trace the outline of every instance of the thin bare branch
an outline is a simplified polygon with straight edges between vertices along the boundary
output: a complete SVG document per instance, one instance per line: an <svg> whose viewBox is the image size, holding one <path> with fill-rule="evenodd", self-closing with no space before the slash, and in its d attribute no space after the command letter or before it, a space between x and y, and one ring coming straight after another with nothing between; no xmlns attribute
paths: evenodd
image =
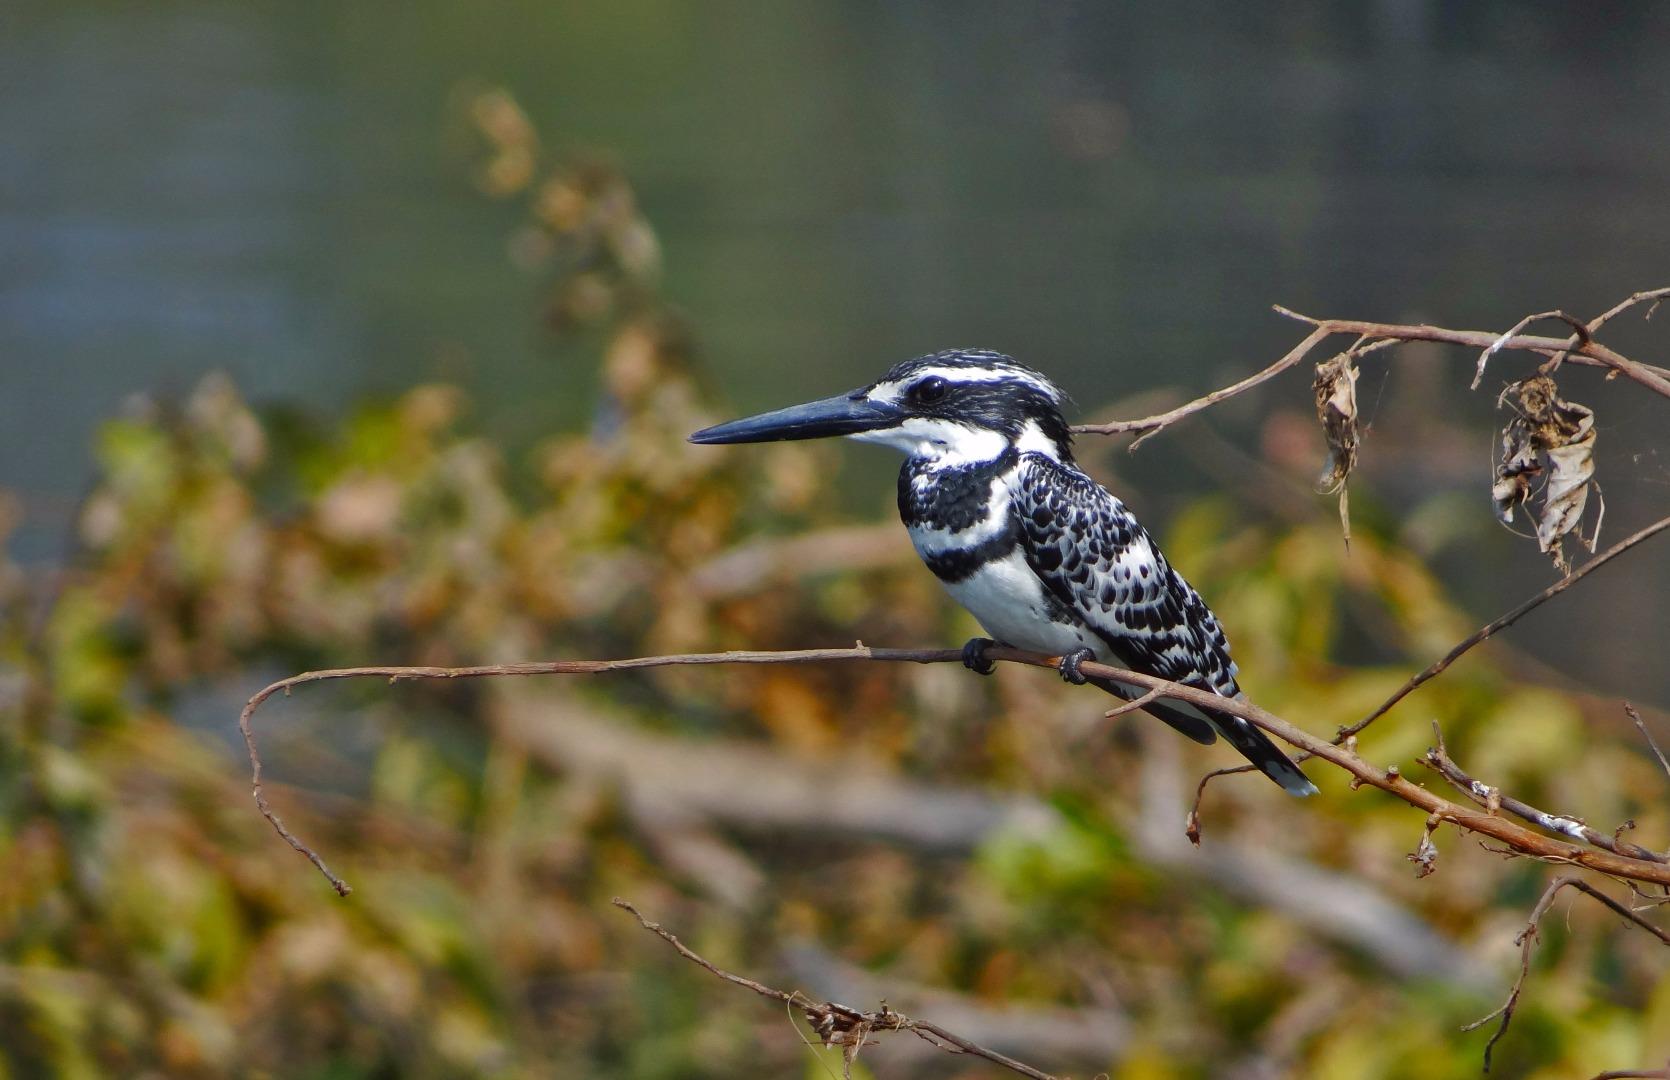
<svg viewBox="0 0 1670 1080"><path fill-rule="evenodd" d="M729 972L717 967L686 946L674 935L660 924L648 920L634 904L620 897L613 897L611 903L633 915L645 929L657 935L670 944L680 955L718 977L762 996L790 1005L799 1006L807 999L797 991L786 992L766 985L750 978ZM855 1010L842 1009L854 1017L861 1015Z"/></svg>
<svg viewBox="0 0 1670 1080"><path fill-rule="evenodd" d="M777 944L771 962L779 978L797 986L815 985L820 993L839 1001L884 1001L895 1008L900 1000L913 1006L905 1011L935 1016L935 1022L986 1048L1029 1061L1042 1057L1058 1061L1109 1062L1128 1055L1135 1033L1130 1019L1108 1002L1055 1005L993 1001L988 997L935 987L889 975L884 977L843 959L808 938L796 935ZM921 1061L939 1052L954 1052L939 1040L925 1035L922 1046L899 1043L890 1048L887 1070L896 1077L923 1073Z"/></svg>
<svg viewBox="0 0 1670 1080"><path fill-rule="evenodd" d="M864 1011L830 1001L818 1003L798 991L784 991L720 968L696 953L660 924L647 919L631 902L616 896L611 903L633 915L643 928L659 936L685 958L718 978L799 1010L826 1046L842 1046L848 1064L874 1033L906 1030L951 1053L967 1054L982 1058L1032 1080L1058 1080L1055 1076L961 1037L933 1023L905 1016L883 1002L879 1010Z"/></svg>
<svg viewBox="0 0 1670 1080"><path fill-rule="evenodd" d="M1104 712L1104 719L1112 719L1141 709L1161 696L1161 689L1152 689L1135 698Z"/></svg>
<svg viewBox="0 0 1670 1080"><path fill-rule="evenodd" d="M1648 729L1639 713L1631 703L1626 701L1622 704L1626 713L1643 736L1664 771L1670 777L1670 762Z"/></svg>
<svg viewBox="0 0 1670 1080"><path fill-rule="evenodd" d="M1506 1032L1516 1010L1529 970L1533 948L1538 939L1538 926L1560 890L1568 887L1576 889L1590 896L1622 917L1652 934L1665 944L1670 946L1670 933L1651 923L1586 882L1574 876L1560 876L1551 882L1531 911L1526 925L1514 941L1521 947L1521 966L1520 971L1503 1005L1485 1016L1463 1027L1462 1031L1472 1031L1499 1017L1501 1021L1484 1048L1484 1071L1489 1072L1493 1048ZM1625 1073L1616 1075L1639 1075Z"/></svg>
<svg viewBox="0 0 1670 1080"><path fill-rule="evenodd" d="M1641 303L1650 301L1651 305L1645 315L1644 319L1651 319L1659 304L1663 299L1670 296L1670 287L1636 292L1587 324L1591 335L1598 331L1602 325L1631 308Z"/></svg>
<svg viewBox="0 0 1670 1080"><path fill-rule="evenodd" d="M1670 373L1661 368L1636 362L1597 342L1584 343L1566 339L1527 335L1516 335L1501 343L1501 350L1526 351L1550 357L1563 353L1569 354L1566 362L1614 370L1662 396L1670 398ZM1501 335L1485 331L1454 330L1427 325L1408 325L1349 320L1327 320L1313 323L1337 333L1348 333L1408 341L1424 341L1485 349L1497 343Z"/></svg>
<svg viewBox="0 0 1670 1080"><path fill-rule="evenodd" d="M1406 779L1395 765L1384 769L1368 764L1350 747L1328 742L1250 703L1137 672L1086 661L1081 670L1091 677L1161 691L1159 696L1246 719L1291 745L1348 772L1355 786L1370 785L1459 827L1497 840L1518 854L1553 862L1575 864L1623 879L1670 886L1670 865L1637 859L1547 837L1511 820L1452 802ZM612 661L579 660L456 668L414 667L366 667L309 672L274 683L250 698L238 721L250 754L255 800L262 813L287 842L316 865L342 896L349 887L326 869L320 856L283 826L262 793L260 763L252 728L253 713L273 694L304 683L376 676L392 681L421 678L448 679L511 675L591 674L681 665L865 662L961 663L962 651L955 649L876 649L861 645L853 648L770 652L734 652L644 657ZM1059 658L1003 647L991 647L985 652L988 659L1050 669L1058 668Z"/></svg>
<svg viewBox="0 0 1670 1080"><path fill-rule="evenodd" d="M1409 680L1366 717L1354 724L1340 729L1334 738L1334 743L1342 743L1361 732L1417 688L1441 673L1464 654L1539 606L1570 588L1587 575L1655 535L1670 527L1670 517L1666 517L1632 534L1501 617L1485 625L1459 643L1441 658Z"/></svg>
<svg viewBox="0 0 1670 1080"><path fill-rule="evenodd" d="M1166 427L1226 399L1237 395L1265 382L1302 361L1318 344L1338 331L1322 324L1283 357L1263 370L1236 383L1166 412L1135 420L1076 426L1073 432L1089 434L1112 434L1139 433L1129 449L1135 449L1142 441Z"/></svg>
<svg viewBox="0 0 1670 1080"><path fill-rule="evenodd" d="M1526 327L1535 322L1547 319L1557 319L1566 323L1574 328L1573 345L1590 342L1591 336L1588 327L1573 316L1557 309L1526 316L1482 351L1477 362L1475 374L1469 388L1476 391L1483 378L1488 360L1519 335ZM1549 363L1553 364L1565 357L1567 351L1563 350L1551 357Z"/></svg>
<svg viewBox="0 0 1670 1080"><path fill-rule="evenodd" d="M1137 419L1075 426L1073 431L1084 434L1137 434L1129 450L1170 425L1266 382L1306 359L1324 340L1338 334L1356 334L1359 344L1352 349L1360 355L1398 343L1420 341L1466 346L1482 350L1474 383L1475 389L1487 358L1501 351L1527 351L1554 360L1617 371L1665 398L1670 398L1670 370L1629 359L1592 338L1603 324L1636 304L1649 301L1655 305L1670 294L1670 287L1636 293L1586 324L1562 311L1550 311L1528 316L1507 333L1450 329L1422 324L1399 324L1337 319L1316 319L1276 305L1273 310L1285 317L1312 325L1312 332L1277 361L1253 375L1166 412ZM1577 331L1567 339L1525 335L1521 331L1532 322L1547 318L1559 318Z"/></svg>
<svg viewBox="0 0 1670 1080"><path fill-rule="evenodd" d="M1421 762L1437 772L1456 788L1488 810L1500 808L1544 829L1584 841L1594 846L1629 858L1662 863L1670 862L1663 855L1591 828L1580 820L1569 816L1547 813L1470 776L1457 765L1441 743L1428 749Z"/></svg>
<svg viewBox="0 0 1670 1080"><path fill-rule="evenodd" d="M680 665L824 662L850 660L941 662L962 657L957 650L873 650L861 645L853 649L752 652L743 651L651 657L609 661L577 660L458 667L406 666L370 666L306 672L272 683L253 695L239 716L239 729L245 742L251 767L252 794L260 812L283 840L313 863L340 896L347 897L353 889L333 872L313 848L294 835L271 807L264 792L263 769L252 726L253 715L268 698L281 691L287 696L294 687L310 683L365 678L383 678L392 684L402 680L435 679L448 680L508 676L593 674Z"/></svg>
<svg viewBox="0 0 1670 1080"><path fill-rule="evenodd" d="M1441 673L1469 650L1511 625L1530 611L1568 589L1584 576L1659 532L1670 527L1670 518L1665 518L1628 537L1509 612L1481 628L1459 643L1444 656L1406 682L1370 714L1353 725L1340 728L1333 739L1334 744L1349 746L1355 737L1417 688ZM1201 778L1188 819L1188 830L1191 840L1199 841L1199 810L1206 787L1214 778L1254 771L1250 765L1213 770ZM1648 735L1648 740L1670 776L1670 764ZM1296 757L1299 762L1307 761L1310 755L1304 752ZM1632 707L1626 703L1626 709L1640 722Z"/></svg>

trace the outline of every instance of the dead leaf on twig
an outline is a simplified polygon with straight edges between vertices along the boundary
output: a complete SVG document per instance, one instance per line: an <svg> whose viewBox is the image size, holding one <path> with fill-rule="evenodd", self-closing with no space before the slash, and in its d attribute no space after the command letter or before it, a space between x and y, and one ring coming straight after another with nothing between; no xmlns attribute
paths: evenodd
<svg viewBox="0 0 1670 1080"><path fill-rule="evenodd" d="M1318 418L1322 424L1329 451L1328 459L1316 485L1321 493L1338 493L1341 524L1345 543L1349 545L1350 533L1347 480L1356 463L1358 441L1356 383L1359 375L1353 351L1347 351L1317 365L1313 386Z"/></svg>
<svg viewBox="0 0 1670 1080"><path fill-rule="evenodd" d="M1594 488L1599 502L1599 487L1594 482L1593 450L1596 436L1592 409L1560 398L1555 381L1540 373L1509 384L1498 398L1498 405L1515 409L1515 415L1502 430L1501 453L1491 491L1498 517L1505 525L1513 522L1515 508L1528 503L1533 495L1533 481L1543 478L1541 517L1526 513L1535 523L1539 550L1550 554L1562 573L1570 569L1563 548L1563 537L1575 531L1580 542L1592 552L1598 539L1603 502L1592 533L1585 538L1579 528L1586 509L1590 487Z"/></svg>
<svg viewBox="0 0 1670 1080"><path fill-rule="evenodd" d="M895 1031L909 1029L913 1022L895 1011L883 1000L879 1012L867 1013L831 1002L820 1005L802 1004L802 1011L825 1047L840 1047L842 1054L843 1080L851 1080L853 1064L862 1048L874 1041L872 1035L877 1031Z"/></svg>
<svg viewBox="0 0 1670 1080"><path fill-rule="evenodd" d="M1418 880L1434 873L1439 852L1432 838L1439 823L1437 819L1429 819L1424 832L1415 851L1405 856L1406 860L1416 864L1416 876Z"/></svg>

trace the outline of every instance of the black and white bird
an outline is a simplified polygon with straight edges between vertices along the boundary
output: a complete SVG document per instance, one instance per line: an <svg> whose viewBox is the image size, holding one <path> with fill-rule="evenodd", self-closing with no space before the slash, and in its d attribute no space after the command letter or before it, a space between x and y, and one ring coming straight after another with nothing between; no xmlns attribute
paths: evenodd
<svg viewBox="0 0 1670 1080"><path fill-rule="evenodd" d="M1078 667L1089 659L1242 699L1224 630L1198 593L1175 571L1125 505L1076 466L1062 409L1063 394L1048 378L1000 353L955 349L900 362L874 383L840 395L710 427L689 436L697 444L745 443L838 436L893 446L907 455L898 480L898 508L916 551L953 597L1000 643L1061 657L1060 674L1075 685L1089 681L1127 701L1141 693L1136 686L1087 678ZM1255 725L1229 714L1170 700L1144 709L1197 742L1211 744L1219 735L1292 795L1315 793L1316 787ZM993 669L982 653L994 640L976 637L964 648L964 663L983 674Z"/></svg>

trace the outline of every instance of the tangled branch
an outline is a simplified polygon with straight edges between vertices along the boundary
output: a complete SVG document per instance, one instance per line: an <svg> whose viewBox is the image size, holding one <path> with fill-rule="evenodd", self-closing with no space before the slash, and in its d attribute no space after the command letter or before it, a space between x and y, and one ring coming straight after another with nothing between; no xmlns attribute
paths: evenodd
<svg viewBox="0 0 1670 1080"><path fill-rule="evenodd" d="M962 1037L930 1021L911 1018L892 1009L884 1000L878 1010L865 1011L831 1001L817 1002L798 991L784 991L715 966L658 923L648 920L633 903L616 896L611 903L633 915L644 929L659 936L686 959L723 980L800 1011L824 1045L842 1048L845 1076L851 1077L851 1064L859 1051L877 1033L905 1031L949 1053L977 1056L1032 1080L1059 1080L1054 1076Z"/></svg>
<svg viewBox="0 0 1670 1080"><path fill-rule="evenodd" d="M1525 318L1506 334L1472 330L1457 330L1422 324L1398 324L1342 319L1318 319L1275 306L1279 314L1314 327L1310 333L1278 360L1255 374L1168 411L1136 419L1075 426L1076 433L1112 435L1135 434L1131 449L1169 426L1260 385L1304 361L1325 340L1343 334L1356 335L1360 344L1352 350L1357 356L1393 343L1428 342L1472 347L1482 350L1477 370L1481 375L1488 358L1502 351L1522 351L1542 356L1556 365L1566 363L1605 369L1625 376L1663 397L1670 398L1670 370L1635 361L1594 340L1594 335L1607 322L1628 309L1642 303L1656 304L1670 295L1670 286L1636 293L1590 321L1582 324L1561 312L1545 312ZM1573 325L1576 332L1566 339L1522 334L1528 324L1548 318L1559 318Z"/></svg>
<svg viewBox="0 0 1670 1080"><path fill-rule="evenodd" d="M1521 949L1521 966L1519 974L1503 1004L1482 1018L1464 1027L1462 1031L1472 1031L1499 1017L1499 1024L1484 1048L1484 1071L1489 1072L1493 1048L1506 1032L1519 1002L1525 980L1528 976L1533 948L1538 940L1538 926L1560 890L1569 887L1583 892L1628 921L1652 934L1665 944L1670 946L1670 933L1656 926L1581 879L1573 876L1560 876L1550 883L1530 913L1526 924L1514 941ZM1658 1075L1651 1073L1620 1072L1601 1075L1622 1076Z"/></svg>
<svg viewBox="0 0 1670 1080"><path fill-rule="evenodd" d="M1137 419L1077 426L1073 431L1086 434L1135 434L1129 450L1178 421L1269 381L1309 357L1324 341L1341 334L1355 334L1355 342L1332 358L1315 364L1313 393L1329 456L1318 482L1318 491L1337 495L1343 540L1349 545L1348 480L1358 461L1357 360L1399 343L1420 341L1480 348L1471 387L1476 390L1492 357L1503 351L1522 351L1545 358L1531 374L1505 385L1496 404L1513 412L1503 429L1490 491L1497 519L1512 528L1517 512L1523 509L1539 547L1562 573L1571 569L1564 542L1570 536L1592 552L1596 548L1605 508L1595 476L1596 417L1591 408L1563 397L1552 376L1564 363L1605 369L1608 378L1621 374L1661 396L1670 399L1670 370L1634 361L1597 341L1595 335L1610 319L1639 304L1648 303L1647 318L1670 292L1670 287L1637 292L1587 323L1558 309L1525 316L1505 333L1453 330L1436 326L1313 318L1276 306L1277 313L1312 326L1312 332L1274 363L1247 378L1168 411ZM1528 335L1525 328L1542 320L1558 320L1574 330L1567 339ZM1584 532L1592 495L1593 525Z"/></svg>
<svg viewBox="0 0 1670 1080"><path fill-rule="evenodd" d="M1513 624L1531 611L1569 589L1582 579L1670 526L1669 516L1632 534L1505 614L1486 624L1453 647L1443 656L1405 682L1363 719L1338 729L1331 742L1351 746L1358 735L1422 685L1439 675L1467 652ZM1199 781L1188 817L1187 832L1191 841L1199 843L1199 807L1210 782L1219 777L1252 772L1252 765L1240 765L1209 771ZM1670 766L1633 709L1628 709L1669 774ZM1309 753L1298 756L1301 762L1309 757Z"/></svg>
<svg viewBox="0 0 1670 1080"><path fill-rule="evenodd" d="M1435 721L1434 729L1437 746L1428 749L1421 763L1432 769L1458 790L1489 811L1503 810L1548 831L1569 836L1594 846L1629 858L1656 863L1670 862L1665 856L1641 846L1595 830L1578 818L1544 811L1468 775L1451 758Z"/></svg>

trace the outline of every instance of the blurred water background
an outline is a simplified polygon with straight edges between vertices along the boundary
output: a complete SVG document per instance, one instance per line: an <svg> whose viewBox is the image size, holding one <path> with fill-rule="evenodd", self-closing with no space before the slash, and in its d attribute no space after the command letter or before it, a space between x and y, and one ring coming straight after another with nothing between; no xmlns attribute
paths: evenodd
<svg viewBox="0 0 1670 1080"><path fill-rule="evenodd" d="M480 198L448 139L448 97L481 80L510 86L556 146L608 156L630 176L667 252L665 293L697 329L705 365L741 409L858 383L899 357L953 345L996 346L1051 371L1088 406L1161 386L1197 392L1269 362L1300 335L1268 311L1273 302L1316 314L1503 329L1527 311L1558 307L1591 315L1632 290L1663 284L1670 245L1670 85L1662 77L1670 14L1662 5L1372 3L1352 6L758 4L724 3L109 4L70 2L9 4L0 28L0 486L23 493L29 518L13 545L24 560L55 560L90 468L89 432L134 392L182 392L207 370L226 369L253 398L332 414L345 402L438 376L470 390L478 426L513 448L584 420L594 368L583 342L565 351L539 326L540 284L506 256L515 211ZM1464 354L1450 350L1419 385L1418 422L1441 394L1448 438L1387 421L1370 433L1369 466L1412 446L1427 458L1369 474L1393 514L1448 483L1482 509L1490 393L1463 393ZM1642 522L1670 490L1670 466L1641 442L1663 424L1640 394L1589 388L1582 391L1601 411L1601 473L1616 530ZM1450 574L1477 610L1498 609L1545 579L1535 554L1479 517L1468 566L1485 544L1514 574ZM1151 487L1150 512L1225 480L1176 467L1183 429L1120 466ZM1638 693L1670 684L1596 654L1597 673ZM1263 405L1223 408L1208 421L1249 440ZM1604 585L1567 607L1579 627L1611 616ZM1639 637L1670 635L1670 604L1640 616ZM1633 319L1610 334L1622 347L1659 341ZM1380 421L1380 366L1370 364L1365 412ZM1278 400L1304 408L1296 376Z"/></svg>

